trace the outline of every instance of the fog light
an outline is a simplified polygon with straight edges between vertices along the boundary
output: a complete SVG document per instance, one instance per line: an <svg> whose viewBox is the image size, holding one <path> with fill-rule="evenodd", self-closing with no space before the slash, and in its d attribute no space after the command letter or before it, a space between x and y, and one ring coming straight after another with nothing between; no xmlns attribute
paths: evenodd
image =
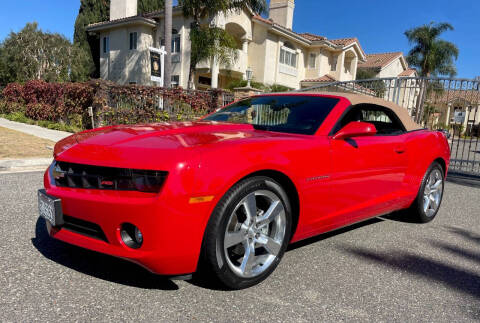
<svg viewBox="0 0 480 323"><path fill-rule="evenodd" d="M125 245L126 245L131 248L136 249L140 248L143 242L143 235L139 228L138 228L134 225L129 223L125 223L121 225L121 233L120 231L121 238Z"/></svg>

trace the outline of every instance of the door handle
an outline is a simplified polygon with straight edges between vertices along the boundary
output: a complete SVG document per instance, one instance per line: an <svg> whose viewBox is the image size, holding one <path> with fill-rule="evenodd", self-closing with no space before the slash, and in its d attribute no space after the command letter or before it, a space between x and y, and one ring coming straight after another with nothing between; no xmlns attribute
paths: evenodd
<svg viewBox="0 0 480 323"><path fill-rule="evenodd" d="M406 149L402 147L398 147L393 150L398 154L402 154L405 153Z"/></svg>

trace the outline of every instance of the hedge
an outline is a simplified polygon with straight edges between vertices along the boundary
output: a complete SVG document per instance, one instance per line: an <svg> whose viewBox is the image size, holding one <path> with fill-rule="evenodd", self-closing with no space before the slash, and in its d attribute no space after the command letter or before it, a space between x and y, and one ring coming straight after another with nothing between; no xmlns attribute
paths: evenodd
<svg viewBox="0 0 480 323"><path fill-rule="evenodd" d="M50 83L40 80L32 80L24 84L14 83L8 84L1 93L3 98L0 99L0 114L7 114L20 112L32 120L58 122L84 129L92 128L91 119L88 113L88 108L92 106L94 114L95 127L116 124L156 122L170 120L190 120L215 110L220 107L222 90L202 91L195 90L189 91L179 88L168 89L155 87L132 85L122 86L108 81L94 80L83 83Z"/></svg>

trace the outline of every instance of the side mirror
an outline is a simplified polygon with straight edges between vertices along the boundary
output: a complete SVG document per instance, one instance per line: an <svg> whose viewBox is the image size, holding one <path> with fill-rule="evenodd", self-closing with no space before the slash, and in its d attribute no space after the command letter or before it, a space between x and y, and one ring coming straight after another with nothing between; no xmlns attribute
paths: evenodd
<svg viewBox="0 0 480 323"><path fill-rule="evenodd" d="M334 135L332 139L338 140L342 140L350 138L355 137L374 136L377 132L375 125L370 123L364 122L354 122L349 123Z"/></svg>

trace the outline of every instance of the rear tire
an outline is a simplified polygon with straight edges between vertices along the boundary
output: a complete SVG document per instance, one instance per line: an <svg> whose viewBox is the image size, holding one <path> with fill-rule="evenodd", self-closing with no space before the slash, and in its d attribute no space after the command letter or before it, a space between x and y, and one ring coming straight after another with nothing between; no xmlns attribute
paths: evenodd
<svg viewBox="0 0 480 323"><path fill-rule="evenodd" d="M437 214L441 204L443 196L445 179L444 178L445 171L438 162L434 162L428 169L423 178L416 198L410 207L406 210L404 212L407 217L414 222L419 223L427 223L433 220Z"/></svg>
<svg viewBox="0 0 480 323"><path fill-rule="evenodd" d="M207 227L203 244L203 268L209 273L214 275L226 287L232 289L243 289L257 284L264 280L275 270L284 254L290 239L292 223L291 207L286 193L279 183L268 177L256 176L241 181L233 186L220 200L212 214Z"/></svg>

